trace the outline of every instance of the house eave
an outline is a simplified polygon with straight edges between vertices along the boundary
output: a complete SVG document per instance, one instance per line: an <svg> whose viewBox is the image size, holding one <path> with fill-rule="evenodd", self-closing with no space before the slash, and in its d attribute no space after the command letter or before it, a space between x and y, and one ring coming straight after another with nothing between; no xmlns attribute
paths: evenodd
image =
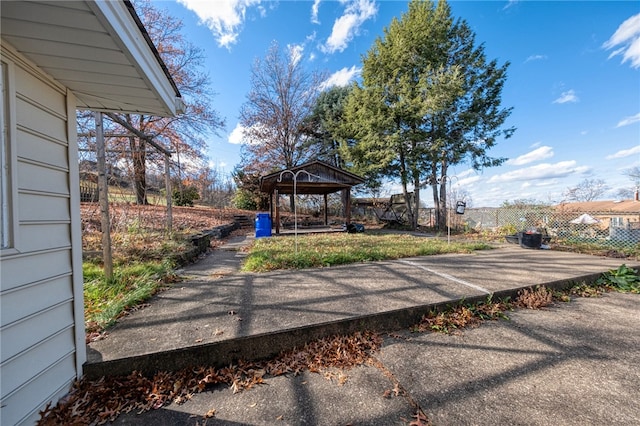
<svg viewBox="0 0 640 426"><path fill-rule="evenodd" d="M135 14L134 10L129 1L95 1L88 4L114 40L121 48L123 52L140 72L144 79L162 103L163 115L174 116L179 113L178 109L180 94L174 82L156 50Z"/></svg>
<svg viewBox="0 0 640 426"><path fill-rule="evenodd" d="M184 105L178 89L129 0L103 1L86 0L70 2L48 2L2 1L0 17L2 21L0 27L3 45L9 45L54 81L67 88L75 95L78 109L135 113L163 116L172 116L182 113Z"/></svg>

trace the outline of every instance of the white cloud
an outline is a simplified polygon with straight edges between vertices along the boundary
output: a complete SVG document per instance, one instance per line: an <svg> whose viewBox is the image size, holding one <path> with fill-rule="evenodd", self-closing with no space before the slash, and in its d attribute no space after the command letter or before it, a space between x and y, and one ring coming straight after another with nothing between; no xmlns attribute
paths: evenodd
<svg viewBox="0 0 640 426"><path fill-rule="evenodd" d="M481 180L481 176L477 175L472 176L466 177L457 181L454 180L452 183L452 186L459 187L463 188Z"/></svg>
<svg viewBox="0 0 640 426"><path fill-rule="evenodd" d="M287 48L290 56L294 65L298 63L302 58L304 50L304 46L300 44L291 44L286 46L288 47Z"/></svg>
<svg viewBox="0 0 640 426"><path fill-rule="evenodd" d="M236 126L228 136L227 141L232 144L238 145L243 144L254 145L259 144L265 140L274 137L274 132L270 127L260 124L256 124L250 127L243 126L237 122Z"/></svg>
<svg viewBox="0 0 640 426"><path fill-rule="evenodd" d="M342 52L347 46L347 45L359 31L360 26L367 20L376 15L377 11L377 6L373 0L350 0L347 4L344 14L335 20L331 34L327 40L326 44L321 49L326 53Z"/></svg>
<svg viewBox="0 0 640 426"><path fill-rule="evenodd" d="M217 162L209 160L208 163L208 167L213 170L218 170L226 168L229 165L225 162L223 161L217 161Z"/></svg>
<svg viewBox="0 0 640 426"><path fill-rule="evenodd" d="M629 61L632 68L640 68L640 13L629 18L622 23L608 41L603 44L603 48L607 50L617 47L610 55L609 58L619 55L623 55L622 63Z"/></svg>
<svg viewBox="0 0 640 426"><path fill-rule="evenodd" d="M539 55L532 55L528 57L525 61L525 63L533 61L543 60L547 59L547 56L545 55L541 55L537 54Z"/></svg>
<svg viewBox="0 0 640 426"><path fill-rule="evenodd" d="M561 104L568 103L574 103L579 101L579 99L575 93L576 92L572 89L562 93L560 97L553 101L553 103L557 103Z"/></svg>
<svg viewBox="0 0 640 426"><path fill-rule="evenodd" d="M548 158L553 157L554 153L552 148L548 146L542 146L523 155L516 157L518 158L508 160L505 164L518 166L527 164L544 159Z"/></svg>
<svg viewBox="0 0 640 426"><path fill-rule="evenodd" d="M334 86L338 86L342 87L346 86L357 76L361 73L361 68L357 68L355 65L350 68L343 68L334 73L326 80L320 85L320 90L324 90Z"/></svg>
<svg viewBox="0 0 640 426"><path fill-rule="evenodd" d="M237 144L235 145L242 144L244 141L244 128L239 122L236 126L228 136L228 142L232 144Z"/></svg>
<svg viewBox="0 0 640 426"><path fill-rule="evenodd" d="M629 149L621 150L613 154L606 156L605 159L609 160L614 159L628 157L628 156L640 154L640 145L637 146Z"/></svg>
<svg viewBox="0 0 640 426"><path fill-rule="evenodd" d="M507 4L503 7L503 10L506 10L514 6L518 3L519 3L519 0L508 0Z"/></svg>
<svg viewBox="0 0 640 426"><path fill-rule="evenodd" d="M320 21L318 20L319 6L321 0L314 0L314 2L312 6L311 17L311 22L315 24L320 24Z"/></svg>
<svg viewBox="0 0 640 426"><path fill-rule="evenodd" d="M553 164L547 163L537 165L493 176L489 180L490 183L517 181L528 181L542 179L548 179L568 176L574 174L589 172L590 168L586 166L576 166L576 161L570 160Z"/></svg>
<svg viewBox="0 0 640 426"><path fill-rule="evenodd" d="M626 117L619 122L616 127L621 127L633 124L637 122L640 122L640 113L637 114L633 116Z"/></svg>
<svg viewBox="0 0 640 426"><path fill-rule="evenodd" d="M217 41L219 46L228 48L237 41L238 36L245 20L245 15L248 8L258 4L258 11L263 18L267 11L259 5L262 0L221 0L213 1L191 0L178 0L178 2L188 9L196 13L200 21L210 29L214 35Z"/></svg>
<svg viewBox="0 0 640 426"><path fill-rule="evenodd" d="M458 173L457 173L454 175L460 179L466 178L470 176L475 176L477 172L473 169L471 168Z"/></svg>

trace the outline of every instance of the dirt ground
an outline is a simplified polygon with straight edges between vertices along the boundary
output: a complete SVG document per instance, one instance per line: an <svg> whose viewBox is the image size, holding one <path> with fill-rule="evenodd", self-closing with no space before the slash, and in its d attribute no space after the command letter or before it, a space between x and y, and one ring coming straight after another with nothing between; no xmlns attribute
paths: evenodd
<svg viewBox="0 0 640 426"><path fill-rule="evenodd" d="M206 229L211 229L217 226L233 222L235 215L246 215L252 218L256 212L233 209L217 209L206 207L182 207L172 206L172 227L175 232L196 232ZM117 204L110 204L111 231L125 231L134 228L148 230L164 230L167 223L167 211L166 206L150 205L142 206L131 204L121 203ZM101 228L100 208L98 203L81 203L81 215L84 233L99 232Z"/></svg>
<svg viewBox="0 0 640 426"><path fill-rule="evenodd" d="M124 203L109 204L111 240L112 249L115 257L162 258L170 251L183 252L191 246L186 239L180 244L181 236L194 235L221 225L233 223L235 215L245 215L249 220L253 220L256 212L233 209L218 209L207 207L172 207L172 237L167 239L167 206L155 205L142 206ZM101 256L102 247L101 216L99 203L81 203L82 236L84 257L88 259Z"/></svg>

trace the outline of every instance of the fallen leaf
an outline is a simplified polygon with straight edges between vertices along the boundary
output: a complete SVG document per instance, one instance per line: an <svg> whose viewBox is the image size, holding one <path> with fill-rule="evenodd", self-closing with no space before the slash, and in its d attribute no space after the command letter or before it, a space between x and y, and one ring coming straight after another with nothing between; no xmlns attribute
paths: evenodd
<svg viewBox="0 0 640 426"><path fill-rule="evenodd" d="M400 387L399 383L395 383L393 390L393 393L396 395L394 396L399 396L402 391Z"/></svg>
<svg viewBox="0 0 640 426"><path fill-rule="evenodd" d="M430 422L424 413L420 410L418 410L416 414L413 417L416 419L409 423L409 426L430 426L431 424Z"/></svg>
<svg viewBox="0 0 640 426"><path fill-rule="evenodd" d="M113 420L121 413L135 412L140 414L155 408L160 408L172 403L183 403L190 399L193 394L205 390L208 384L223 383L229 385L234 394L262 383L265 376L272 376L290 373L297 374L307 371L321 373L328 372L328 378L343 379L340 370L373 361L370 354L379 348L382 342L380 336L372 333L357 333L347 336L335 336L311 342L300 348L285 351L269 361L259 362L243 362L223 368L206 367L190 368L174 372L159 372L151 377L146 377L136 371L126 376L104 377L94 381L83 379L75 382L69 394L54 407L48 406L40 413L40 425L77 424L102 424ZM422 418L417 417L414 426L424 426L430 423L424 423ZM207 424L207 419L199 416L198 424ZM284 416L279 416L277 420L284 420Z"/></svg>
<svg viewBox="0 0 640 426"><path fill-rule="evenodd" d="M343 385L347 382L348 378L349 377L341 372L338 375L338 383L339 385Z"/></svg>
<svg viewBox="0 0 640 426"><path fill-rule="evenodd" d="M279 415L281 416L276 417L276 420L281 421L283 420L283 415Z"/></svg>
<svg viewBox="0 0 640 426"><path fill-rule="evenodd" d="M196 338L195 343L200 343L204 340L201 338L197 339Z"/></svg>
<svg viewBox="0 0 640 426"><path fill-rule="evenodd" d="M210 418L214 417L216 413L216 409L215 408L211 408L206 414L205 412L204 418Z"/></svg>

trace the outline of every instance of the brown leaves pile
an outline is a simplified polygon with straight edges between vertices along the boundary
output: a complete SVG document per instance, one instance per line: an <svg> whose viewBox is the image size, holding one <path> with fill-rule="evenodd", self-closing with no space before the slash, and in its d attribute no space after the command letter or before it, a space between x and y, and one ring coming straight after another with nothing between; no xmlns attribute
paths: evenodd
<svg viewBox="0 0 640 426"><path fill-rule="evenodd" d="M320 372L329 368L341 368L346 369L363 364L369 359L370 354L378 350L382 343L382 339L378 334L367 332L360 332L347 336L335 336L318 340L307 344L302 348L283 352L274 359L261 362L250 362L242 361L224 368L202 367L174 372L160 372L149 379L136 371L125 377L104 377L96 381L84 380L76 381L69 394L54 407L47 406L41 413L40 425L76 424L102 424L115 420L119 414L135 411L139 413L160 408L171 403L181 404L187 401L196 393L204 391L209 387L219 384L227 384L235 393L263 383L266 376L277 376L291 373L296 375L304 371Z"/></svg>
<svg viewBox="0 0 640 426"><path fill-rule="evenodd" d="M414 329L414 331L422 332L429 331L435 331L447 334L464 327L471 326L476 326L481 322L480 318L476 317L471 309L464 305L460 305L448 311L444 312L429 311L421 320L419 324Z"/></svg>
<svg viewBox="0 0 640 426"><path fill-rule="evenodd" d="M539 286L532 290L528 289L524 289L518 292L518 296L515 305L518 307L530 309L539 309L551 305L553 302L553 293L544 286Z"/></svg>
<svg viewBox="0 0 640 426"><path fill-rule="evenodd" d="M477 327L482 321L489 320L494 320L500 318L505 318L504 312L511 309L511 305L504 301L495 301L488 300L488 301L471 305L460 305L445 311L438 312L433 310L423 316L419 324L412 329L416 332L434 331L448 334L458 332L458 330L467 327Z"/></svg>
<svg viewBox="0 0 640 426"><path fill-rule="evenodd" d="M518 296L512 304L505 300L495 302L490 300L486 302L469 305L461 305L439 312L433 310L423 316L419 324L413 327L412 331L417 332L434 331L449 334L459 332L460 329L467 327L475 327L485 320L494 320L500 318L506 318L504 312L515 308L540 309L552 304L554 300L554 293L544 286L539 286L534 289L524 289L518 292ZM559 294L560 300L566 300Z"/></svg>

